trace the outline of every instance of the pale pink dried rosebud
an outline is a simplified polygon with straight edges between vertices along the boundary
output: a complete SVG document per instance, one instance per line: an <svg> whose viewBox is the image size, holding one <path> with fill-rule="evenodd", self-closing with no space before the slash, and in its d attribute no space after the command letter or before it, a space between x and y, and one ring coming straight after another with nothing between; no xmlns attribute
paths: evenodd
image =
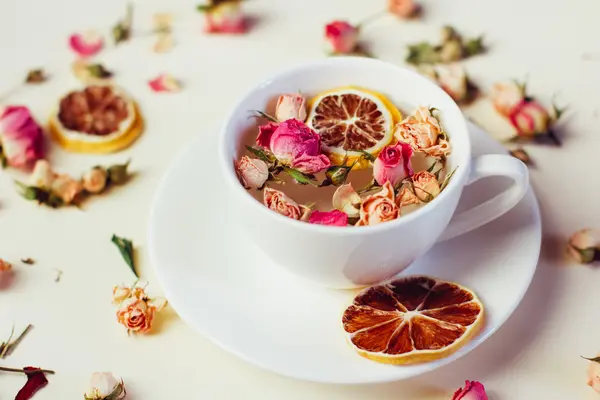
<svg viewBox="0 0 600 400"><path fill-rule="evenodd" d="M334 208L341 211L345 213L350 217L358 217L360 209L361 203L361 199L357 192L353 188L351 184L344 184L337 188L333 195L332 202Z"/></svg>
<svg viewBox="0 0 600 400"><path fill-rule="evenodd" d="M512 113L513 109L523 101L525 95L523 86L511 81L510 83L498 83L493 86L492 95L492 101L495 108L501 115L508 116Z"/></svg>
<svg viewBox="0 0 600 400"><path fill-rule="evenodd" d="M263 161L259 159L253 159L247 156L243 156L235 165L235 169L239 179L243 186L247 189L257 189L262 187L268 179L269 175L269 169L267 164Z"/></svg>
<svg viewBox="0 0 600 400"><path fill-rule="evenodd" d="M509 116L510 121L517 131L517 135L527 137L532 137L536 135L547 134L552 120L548 112L541 104L534 100L528 101L524 100L516 106L515 106Z"/></svg>
<svg viewBox="0 0 600 400"><path fill-rule="evenodd" d="M12 269L12 264L0 258L0 272L4 272L9 271Z"/></svg>
<svg viewBox="0 0 600 400"><path fill-rule="evenodd" d="M400 211L395 202L394 189L390 183L391 182L386 182L383 186L381 191L365 198L362 202L360 212L360 219L355 226L360 226L377 225L381 223L391 221L399 217Z"/></svg>
<svg viewBox="0 0 600 400"><path fill-rule="evenodd" d="M164 93L179 92L181 89L181 85L179 81L171 75L164 73L149 81L148 80L148 84L154 92L166 92Z"/></svg>
<svg viewBox="0 0 600 400"><path fill-rule="evenodd" d="M396 16L404 19L407 18L411 18L415 16L419 13L420 9L420 5L413 0L388 0L388 11Z"/></svg>
<svg viewBox="0 0 600 400"><path fill-rule="evenodd" d="M329 47L329 51L334 54L349 54L355 52L358 46L359 28L345 21L333 21L325 26L325 35L326 41Z"/></svg>
<svg viewBox="0 0 600 400"><path fill-rule="evenodd" d="M69 204L84 190L80 182L65 174L58 174L55 178L50 189L52 193L59 197L65 204Z"/></svg>
<svg viewBox="0 0 600 400"><path fill-rule="evenodd" d="M283 192L268 187L264 189L263 198L264 205L270 209L282 215L293 219L300 220L305 213L306 210L300 206Z"/></svg>
<svg viewBox="0 0 600 400"><path fill-rule="evenodd" d="M413 115L407 117L400 123L396 125L395 135L398 141L410 144L412 148L415 152L420 152L432 157L439 158L446 156L451 152L451 146L444 134L437 118L432 115L432 110L425 107L419 107Z"/></svg>
<svg viewBox="0 0 600 400"><path fill-rule="evenodd" d="M25 167L29 166L39 159L43 157L43 133L41 128L33 118L28 108L23 106L8 106L0 110L0 162L4 159L9 166L18 167Z"/></svg>
<svg viewBox="0 0 600 400"><path fill-rule="evenodd" d="M277 103L275 116L278 121L285 121L289 119L296 119L301 121L305 121L307 117L306 106L306 101L304 97L299 94L285 94L279 96Z"/></svg>
<svg viewBox="0 0 600 400"><path fill-rule="evenodd" d="M475 381L469 381L467 380L464 387L457 390L454 394L451 400L488 400L484 385L479 382Z"/></svg>
<svg viewBox="0 0 600 400"><path fill-rule="evenodd" d="M31 186L48 190L52 187L52 184L55 178L55 174L50 165L47 161L42 159L37 161L32 172L29 178L29 182Z"/></svg>
<svg viewBox="0 0 600 400"><path fill-rule="evenodd" d="M469 94L469 88L467 75L464 69L458 65L442 66L444 65L438 67L437 72L437 80L440 86L457 102L462 102L466 100Z"/></svg>
<svg viewBox="0 0 600 400"><path fill-rule="evenodd" d="M314 224L334 226L348 226L348 215L342 211L336 210L332 211L325 212L317 211L313 211L310 216L309 223Z"/></svg>
<svg viewBox="0 0 600 400"><path fill-rule="evenodd" d="M587 373L587 385L600 394L600 362L597 360L600 360L600 353L595 359L591 360L588 366Z"/></svg>
<svg viewBox="0 0 600 400"><path fill-rule="evenodd" d="M373 165L373 175L376 182L381 185L389 181L394 188L404 179L412 175L413 171L411 161L413 153L411 146L407 143L400 142L397 144L384 147L379 154Z"/></svg>
<svg viewBox="0 0 600 400"><path fill-rule="evenodd" d="M107 182L108 173L104 168L100 167L95 167L85 173L82 179L83 188L90 193L100 193L105 189Z"/></svg>
<svg viewBox="0 0 600 400"><path fill-rule="evenodd" d="M228 1L222 1L216 5L207 7L202 10L205 16L205 21L204 30L208 33L241 34L245 33L248 28L247 18L245 16L242 10L241 1L237 0L230 0Z"/></svg>
<svg viewBox="0 0 600 400"><path fill-rule="evenodd" d="M423 202L428 202L432 200L439 195L440 191L441 191L439 183L435 176L427 171L420 171L412 176L413 184L416 196Z"/></svg>
<svg viewBox="0 0 600 400"><path fill-rule="evenodd" d="M84 400L123 400L126 396L126 392L124 384L122 380L118 380L109 372L95 372L90 379L90 384L84 395Z"/></svg>
<svg viewBox="0 0 600 400"><path fill-rule="evenodd" d="M567 249L570 256L579 263L588 264L600 260L600 230L587 228L574 233L569 240Z"/></svg>
<svg viewBox="0 0 600 400"><path fill-rule="evenodd" d="M83 33L78 33L72 34L69 38L69 44L71 49L79 56L83 58L91 57L95 55L103 49L104 43L103 38L97 32L93 31L88 31Z"/></svg>

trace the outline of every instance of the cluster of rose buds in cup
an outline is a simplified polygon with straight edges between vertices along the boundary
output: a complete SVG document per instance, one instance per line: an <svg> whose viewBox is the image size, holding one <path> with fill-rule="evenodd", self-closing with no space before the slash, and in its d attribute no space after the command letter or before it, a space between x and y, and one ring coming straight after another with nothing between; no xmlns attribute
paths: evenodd
<svg viewBox="0 0 600 400"><path fill-rule="evenodd" d="M158 297L156 298L151 298L146 294L145 287L146 285L140 282L136 282L133 286L115 286L113 289L113 304L118 306L116 314L118 322L127 328L128 333L147 333L151 331L156 313L162 310L167 304L166 299Z"/></svg>

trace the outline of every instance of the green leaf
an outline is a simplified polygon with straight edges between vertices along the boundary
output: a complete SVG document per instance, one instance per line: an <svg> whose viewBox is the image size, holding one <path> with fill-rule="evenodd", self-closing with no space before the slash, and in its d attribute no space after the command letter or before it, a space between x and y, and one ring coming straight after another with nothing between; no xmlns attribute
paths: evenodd
<svg viewBox="0 0 600 400"><path fill-rule="evenodd" d="M446 176L444 180L444 181L440 187L440 192L448 185L451 178L457 170L458 166L457 166L448 174Z"/></svg>
<svg viewBox="0 0 600 400"><path fill-rule="evenodd" d="M105 68L102 64L98 63L99 64L91 64L86 66L86 68L92 77L103 79L109 78L114 75L113 74L113 73Z"/></svg>
<svg viewBox="0 0 600 400"><path fill-rule="evenodd" d="M590 361L598 363L600 363L600 356L593 358L589 358L581 356L582 358L587 360Z"/></svg>
<svg viewBox="0 0 600 400"><path fill-rule="evenodd" d="M265 162L269 164L273 163L277 160L276 159L269 151L261 149L246 145L246 149L260 159Z"/></svg>
<svg viewBox="0 0 600 400"><path fill-rule="evenodd" d="M19 181L15 181L15 183L20 190L20 195L24 198L28 200L32 200L39 201L44 197L44 193L45 191L39 188L27 185Z"/></svg>
<svg viewBox="0 0 600 400"><path fill-rule="evenodd" d="M117 45L128 40L129 39L131 34L130 29L129 27L125 26L123 22L118 22L112 29L112 35L115 45Z"/></svg>
<svg viewBox="0 0 600 400"><path fill-rule="evenodd" d="M559 107L555 105L557 104L553 104L552 107L553 112L555 121L561 118L561 117L568 108L567 107L561 108L557 108Z"/></svg>
<svg viewBox="0 0 600 400"><path fill-rule="evenodd" d="M427 170L427 172L432 173L437 164L437 160L435 160L432 164Z"/></svg>
<svg viewBox="0 0 600 400"><path fill-rule="evenodd" d="M134 258L134 253L133 244L131 240L119 237L117 235L113 234L111 241L116 245L120 252L124 260L130 268L136 277L139 278L139 276L135 269Z"/></svg>
<svg viewBox="0 0 600 400"><path fill-rule="evenodd" d="M300 184L305 185L309 184L313 186L318 186L314 181L315 177L312 175L305 174L295 169L283 166L283 171L285 172L297 182Z"/></svg>
<svg viewBox="0 0 600 400"><path fill-rule="evenodd" d="M423 42L408 46L408 54L406 58L406 62L410 64L416 65L425 64L435 64L441 62L441 58L439 48L430 44L426 42Z"/></svg>
<svg viewBox="0 0 600 400"><path fill-rule="evenodd" d="M485 50L483 43L483 36L479 36L479 37L472 39L469 40L464 43L464 49L467 55L469 56L473 56L484 52Z"/></svg>
<svg viewBox="0 0 600 400"><path fill-rule="evenodd" d="M380 188L381 186L377 184L377 183L373 178L366 186L356 192L360 195L371 191L377 188Z"/></svg>
<svg viewBox="0 0 600 400"><path fill-rule="evenodd" d="M258 110L252 110L250 111L256 114L252 116L256 118L264 118L270 121L275 123L279 123L279 121L274 117L262 111Z"/></svg>
<svg viewBox="0 0 600 400"><path fill-rule="evenodd" d="M213 7L213 5L209 5L201 4L196 6L196 10L203 13L205 12L209 12Z"/></svg>
<svg viewBox="0 0 600 400"><path fill-rule="evenodd" d="M129 178L128 167L131 161L129 158L126 163L122 164L113 165L108 168L107 171L108 178L110 183L113 184L120 185L126 182Z"/></svg>
<svg viewBox="0 0 600 400"><path fill-rule="evenodd" d="M363 155L361 156L363 157L370 162L375 162L376 158L376 157L369 153L363 150L356 150Z"/></svg>

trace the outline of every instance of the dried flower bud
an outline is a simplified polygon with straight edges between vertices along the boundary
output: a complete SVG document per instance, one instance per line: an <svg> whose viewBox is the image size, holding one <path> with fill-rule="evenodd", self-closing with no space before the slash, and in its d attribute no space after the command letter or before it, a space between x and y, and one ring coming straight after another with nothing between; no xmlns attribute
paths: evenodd
<svg viewBox="0 0 600 400"><path fill-rule="evenodd" d="M110 166L107 170L108 177L110 184L114 184L119 185L124 183L129 179L128 166L131 160L129 160L124 164L120 164Z"/></svg>
<svg viewBox="0 0 600 400"><path fill-rule="evenodd" d="M32 173L30 176L29 181L30 185L38 188L42 188L47 190L51 187L55 177L55 174L52 169L49 163L45 160L38 160L35 165Z"/></svg>
<svg viewBox="0 0 600 400"><path fill-rule="evenodd" d="M47 78L43 69L33 69L28 72L26 77L25 82L29 84L37 84L45 82Z"/></svg>
<svg viewBox="0 0 600 400"><path fill-rule="evenodd" d="M440 56L442 62L447 63L458 61L463 58L463 47L461 41L456 39L451 39L443 44L441 49Z"/></svg>
<svg viewBox="0 0 600 400"><path fill-rule="evenodd" d="M568 253L574 260L580 263L587 264L600 260L600 230L592 229L587 228L579 231L572 235L568 244Z"/></svg>
<svg viewBox="0 0 600 400"><path fill-rule="evenodd" d="M97 166L85 173L82 179L83 188L90 193L100 193L106 187L107 183L108 173L104 168Z"/></svg>
<svg viewBox="0 0 600 400"><path fill-rule="evenodd" d="M325 173L326 179L321 186L327 186L331 184L335 186L339 186L345 183L350 172L353 167L341 165L339 166L333 166L328 168Z"/></svg>
<svg viewBox="0 0 600 400"><path fill-rule="evenodd" d="M526 164L529 165L533 162L532 161L528 153L522 148L516 148L509 151L510 155L511 155Z"/></svg>
<svg viewBox="0 0 600 400"><path fill-rule="evenodd" d="M90 382L90 386L84 395L85 400L120 400L125 398L126 392L123 381L119 381L109 372L97 372L92 375Z"/></svg>
<svg viewBox="0 0 600 400"><path fill-rule="evenodd" d="M445 43L452 40L456 39L460 39L456 31L453 27L449 26L443 26L441 30L441 39L442 43Z"/></svg>
<svg viewBox="0 0 600 400"><path fill-rule="evenodd" d="M74 179L70 176L65 174L58 174L54 180L50 189L52 193L60 198L65 204L69 204L73 202L77 195L78 195L82 192L83 188L80 182Z"/></svg>
<svg viewBox="0 0 600 400"><path fill-rule="evenodd" d="M0 258L0 272L4 272L9 271L12 269L12 264Z"/></svg>
<svg viewBox="0 0 600 400"><path fill-rule="evenodd" d="M361 203L361 198L353 188L351 184L346 184L341 186L334 192L332 200L333 206L336 209L345 212L349 217L354 218L359 216L359 214Z"/></svg>

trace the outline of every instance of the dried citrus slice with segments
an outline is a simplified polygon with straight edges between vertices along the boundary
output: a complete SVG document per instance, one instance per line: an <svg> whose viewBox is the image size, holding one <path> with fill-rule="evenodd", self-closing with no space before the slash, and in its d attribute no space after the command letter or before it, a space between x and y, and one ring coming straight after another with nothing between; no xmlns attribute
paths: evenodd
<svg viewBox="0 0 600 400"><path fill-rule="evenodd" d="M343 87L318 95L310 101L310 112L306 123L320 135L324 152L328 154L334 164L342 164L347 155L345 164L350 165L364 154L359 151L364 151L375 156L387 145L393 140L393 132L395 124L401 120L401 115L397 108L383 95L373 91L355 87ZM358 168L363 168L369 165L366 159L362 158Z"/></svg>
<svg viewBox="0 0 600 400"><path fill-rule="evenodd" d="M143 121L136 105L123 91L109 85L96 85L87 87L81 90L71 92L62 98L55 112L51 115L49 124L52 138L67 150L76 152L93 153L108 153L118 151L130 145L143 131Z"/></svg>
<svg viewBox="0 0 600 400"><path fill-rule="evenodd" d="M456 351L478 332L483 322L484 308L474 292L457 284L425 276L409 276L366 289L355 297L354 302L344 312L342 323L349 342L361 356L383 363L396 364L410 364L443 358Z"/></svg>

